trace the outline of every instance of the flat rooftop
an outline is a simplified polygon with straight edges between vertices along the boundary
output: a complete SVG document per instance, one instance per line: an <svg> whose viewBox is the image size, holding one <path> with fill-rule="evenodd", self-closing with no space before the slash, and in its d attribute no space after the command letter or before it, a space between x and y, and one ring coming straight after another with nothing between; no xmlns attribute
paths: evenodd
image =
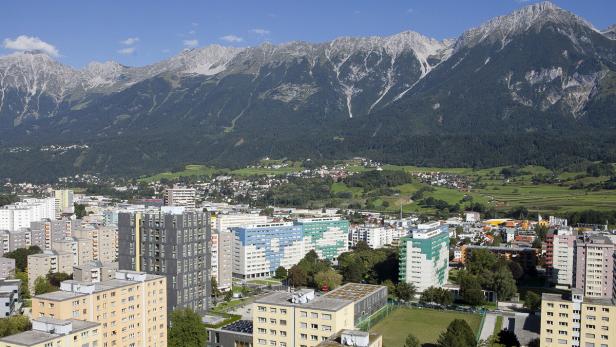
<svg viewBox="0 0 616 347"><path fill-rule="evenodd" d="M583 303L586 304L608 306L616 306L616 301L611 298L600 298L590 297L584 296ZM542 293L542 301L565 302L570 303L572 295L568 293L564 294Z"/></svg>
<svg viewBox="0 0 616 347"><path fill-rule="evenodd" d="M6 344L16 344L24 346L35 346L55 339L64 335L35 330L31 330L1 338L0 341ZM66 321L54 319L35 319L44 322L56 324L67 324L72 323L72 328L71 333L73 333L92 328L100 325L99 323L76 320L66 320Z"/></svg>
<svg viewBox="0 0 616 347"><path fill-rule="evenodd" d="M276 292L255 301L256 304L264 304L285 306L319 310L335 312L354 302L352 300L342 299L324 296L316 297L308 302L306 303L294 303L290 301L294 293L282 292Z"/></svg>
<svg viewBox="0 0 616 347"><path fill-rule="evenodd" d="M348 283L325 294L324 297L343 299L350 300L355 302L360 300L387 287L383 286L370 284Z"/></svg>
<svg viewBox="0 0 616 347"><path fill-rule="evenodd" d="M72 280L62 281L67 283L84 285L85 286L94 286L94 290L93 293L101 292L120 288L136 284L141 282L129 280L114 279L95 283ZM58 290L58 291L37 295L34 298L46 300L62 301L88 295L84 293L69 291ZM156 280L164 278L163 276L147 274L146 277L146 281Z"/></svg>

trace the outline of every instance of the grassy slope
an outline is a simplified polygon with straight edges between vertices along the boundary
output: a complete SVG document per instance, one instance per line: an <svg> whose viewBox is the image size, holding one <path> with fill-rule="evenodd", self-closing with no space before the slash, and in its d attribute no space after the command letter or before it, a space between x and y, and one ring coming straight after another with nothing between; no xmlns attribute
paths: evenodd
<svg viewBox="0 0 616 347"><path fill-rule="evenodd" d="M389 347L403 347L408 334L413 334L419 339L421 343L435 343L442 331L445 330L452 320L457 319L463 319L467 321L475 333L479 328L481 318L479 315L445 311L441 311L426 309L422 309L400 308L389 315L373 327L371 331L377 332L383 335L383 345Z"/></svg>

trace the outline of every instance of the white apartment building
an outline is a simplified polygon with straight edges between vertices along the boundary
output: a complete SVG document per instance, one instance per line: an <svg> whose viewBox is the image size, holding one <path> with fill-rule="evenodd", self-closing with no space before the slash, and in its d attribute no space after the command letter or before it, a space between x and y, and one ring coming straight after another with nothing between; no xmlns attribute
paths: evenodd
<svg viewBox="0 0 616 347"><path fill-rule="evenodd" d="M214 218L212 218L213 224L213 231L220 232L230 232L231 228L267 223L267 216L262 216L258 214L242 213L236 214L219 214Z"/></svg>
<svg viewBox="0 0 616 347"><path fill-rule="evenodd" d="M163 197L163 202L165 206L179 206L183 207L196 208L196 190L192 188L185 188L173 187L175 188L165 189Z"/></svg>
<svg viewBox="0 0 616 347"><path fill-rule="evenodd" d="M555 231L552 242L552 265L550 270L551 276L551 281L558 286L571 288L573 283L573 277L575 254L576 249L575 246L576 237L571 230L565 229Z"/></svg>
<svg viewBox="0 0 616 347"><path fill-rule="evenodd" d="M408 231L404 228L395 227L373 226L361 226L351 230L351 242L354 247L359 241L363 241L367 243L369 247L375 249L384 247L386 245L390 245L404 236L408 235Z"/></svg>
<svg viewBox="0 0 616 347"><path fill-rule="evenodd" d="M448 277L449 253L449 235L447 225L441 225L437 222L432 223L420 224L417 229L413 230L411 235L402 238L400 243L399 278L401 282L411 283L416 287L418 292L422 292L429 287L433 286L437 287L441 287L447 283Z"/></svg>
<svg viewBox="0 0 616 347"><path fill-rule="evenodd" d="M12 231L30 227L30 223L44 219L55 219L56 215L56 202L55 198L50 198L38 199L30 198L16 203L0 207L0 230L7 230Z"/></svg>

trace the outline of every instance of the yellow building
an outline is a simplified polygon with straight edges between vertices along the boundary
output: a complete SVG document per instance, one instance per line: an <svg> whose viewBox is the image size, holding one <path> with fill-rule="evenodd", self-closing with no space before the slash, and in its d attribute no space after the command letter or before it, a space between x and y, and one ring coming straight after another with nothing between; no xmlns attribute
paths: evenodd
<svg viewBox="0 0 616 347"><path fill-rule="evenodd" d="M66 347L101 346L100 324L88 321L72 320L62 320L45 317L32 320L32 329L28 331L5 337L0 338L0 347Z"/></svg>
<svg viewBox="0 0 616 347"><path fill-rule="evenodd" d="M273 293L256 301L253 305L253 346L302 347L313 347L324 341L342 329L354 329L354 301L324 296L315 297L314 290L304 289L293 293L281 292Z"/></svg>
<svg viewBox="0 0 616 347"><path fill-rule="evenodd" d="M123 346L132 347L144 347L167 346L167 328L166 277L130 271L118 271L115 275L115 279L96 283L92 283L73 281L65 281L61 283L60 291L35 296L32 300L32 314L33 318L46 317L65 320L74 319L100 323L101 347Z"/></svg>
<svg viewBox="0 0 616 347"><path fill-rule="evenodd" d="M616 346L616 306L612 299L605 299L585 298L581 290L573 290L571 295L543 294L542 298L541 319L541 347L564 346L584 346L605 347Z"/></svg>

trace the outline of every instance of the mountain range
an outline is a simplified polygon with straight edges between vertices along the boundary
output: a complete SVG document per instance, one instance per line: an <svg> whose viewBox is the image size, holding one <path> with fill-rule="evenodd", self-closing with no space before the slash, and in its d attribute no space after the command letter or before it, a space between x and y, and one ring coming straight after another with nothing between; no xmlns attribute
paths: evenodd
<svg viewBox="0 0 616 347"><path fill-rule="evenodd" d="M616 25L601 31L582 18L548 2L527 6L507 15L495 18L452 39L439 41L411 31L385 37L343 37L324 43L293 42L277 45L266 43L256 47L236 48L215 45L187 50L167 60L144 67L127 67L115 62L91 63L81 70L67 66L40 52L22 52L0 57L0 172L3 176L42 179L79 173L99 173L109 175L139 175L192 163L232 166L244 165L264 157L302 159L341 159L358 155L394 163L447 166L488 166L514 164L540 164L559 167L590 160L616 161Z"/></svg>

